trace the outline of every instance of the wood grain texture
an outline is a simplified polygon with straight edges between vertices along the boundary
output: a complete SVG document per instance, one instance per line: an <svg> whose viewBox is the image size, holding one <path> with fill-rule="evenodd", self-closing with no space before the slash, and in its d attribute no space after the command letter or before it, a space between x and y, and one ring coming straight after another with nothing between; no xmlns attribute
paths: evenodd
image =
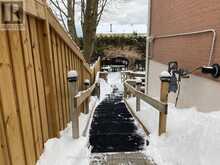
<svg viewBox="0 0 220 165"><path fill-rule="evenodd" d="M131 92L132 94L137 95L141 98L140 99L146 102L158 110L158 111L163 112L165 111L167 106L166 103L164 103L148 96L141 92L136 90L134 87L126 82L124 84L127 90Z"/></svg>
<svg viewBox="0 0 220 165"><path fill-rule="evenodd" d="M30 104L30 108L32 125L32 130L34 138L35 147L32 149L34 149L36 153L36 157L38 157L40 155L42 148L41 140L42 138L42 134L40 122L41 122L40 117L40 109L38 100L37 89L36 78L34 64L33 60L31 43L29 27L28 26L28 21L29 21L26 16L25 18L27 23L25 25L25 30L21 32L22 41L23 47L24 59L24 63L26 74L27 79L28 95Z"/></svg>
<svg viewBox="0 0 220 165"><path fill-rule="evenodd" d="M23 44L21 37L21 35L19 31L13 31L8 34L9 39L9 43L12 63L15 82L15 86L18 105L18 116L20 119L23 141L24 145L25 153L27 164L34 164L36 160L35 153L33 149L34 147L33 134L32 129L31 114L30 110L29 97L27 89L27 84L25 70L23 50L22 44Z"/></svg>
<svg viewBox="0 0 220 165"><path fill-rule="evenodd" d="M1 31L0 39L1 55L0 62L1 66L0 71L0 77L4 77L0 79L0 87L2 103L2 110L3 120L5 127L5 131L8 143L8 147L10 156L11 158L11 162L13 165L17 164L18 165L25 165L26 163L25 159L25 155L22 138L22 132L20 122L18 115L18 107L17 103L15 90L14 85L14 80L12 72L12 66L10 56L10 51L8 45L8 37L5 31Z"/></svg>
<svg viewBox="0 0 220 165"><path fill-rule="evenodd" d="M7 143L7 139L5 130L5 126L3 120L3 109L2 105L1 96L0 97L0 164L6 165L10 165L11 164L9 156L9 152Z"/></svg>
<svg viewBox="0 0 220 165"><path fill-rule="evenodd" d="M0 31L0 46L1 50L0 63L0 149L0 165L34 165L42 153L44 144L49 138L53 138L59 136L59 131L65 129L70 118L69 96L67 78L67 71L75 69L79 74L79 80L77 85L81 91L83 88L83 80L89 78L92 83L94 76L94 68L90 68L77 46L63 29L51 12L47 6L45 0L40 1L36 0L25 0L26 4L25 14L24 18L25 22L23 31L18 29L24 26L17 27L18 30L6 31Z"/></svg>
<svg viewBox="0 0 220 165"><path fill-rule="evenodd" d="M35 70L36 80L38 96L39 105L40 109L40 115L41 123L40 123L42 134L42 139L40 142L42 146L42 148L41 153L43 150L43 146L44 142L48 139L48 126L46 109L45 96L45 92L43 80L42 69L40 57L39 43L37 33L37 26L36 21L35 19L30 17L29 21L30 31L31 40L32 52Z"/></svg>

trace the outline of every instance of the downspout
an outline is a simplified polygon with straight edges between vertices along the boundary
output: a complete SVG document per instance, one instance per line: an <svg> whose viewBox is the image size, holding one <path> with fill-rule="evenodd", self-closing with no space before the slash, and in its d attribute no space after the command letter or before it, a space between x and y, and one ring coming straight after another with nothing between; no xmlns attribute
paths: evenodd
<svg viewBox="0 0 220 165"><path fill-rule="evenodd" d="M150 33L151 29L151 8L152 0L148 0L148 24L146 38L146 65L145 69L146 67L145 82L145 94L148 94L149 78L150 61L150 53L149 55L150 50L149 52L150 46L150 35L151 31Z"/></svg>

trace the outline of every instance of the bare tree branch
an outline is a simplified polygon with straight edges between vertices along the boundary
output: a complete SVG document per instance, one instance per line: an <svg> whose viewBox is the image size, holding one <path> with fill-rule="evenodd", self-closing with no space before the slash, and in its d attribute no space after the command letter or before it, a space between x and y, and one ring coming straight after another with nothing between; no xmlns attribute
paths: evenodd
<svg viewBox="0 0 220 165"><path fill-rule="evenodd" d="M56 9L60 11L65 17L69 17L68 16L63 10L62 8L61 10L61 6L60 8L59 4L57 0L56 1L55 3L53 0L50 0L50 1L55 8L56 6ZM58 3L58 4L57 5L57 3Z"/></svg>
<svg viewBox="0 0 220 165"><path fill-rule="evenodd" d="M61 1L63 5L66 9L67 11L68 8L65 2L63 1L65 0L61 0Z"/></svg>
<svg viewBox="0 0 220 165"><path fill-rule="evenodd" d="M68 33L68 30L65 23L64 18L63 18L61 13L59 12L58 14L57 11L54 11L54 13L59 21L63 23L62 24L66 32L67 31Z"/></svg>
<svg viewBox="0 0 220 165"><path fill-rule="evenodd" d="M60 15L62 23L64 27L67 32L69 31L66 25L66 23L60 10Z"/></svg>
<svg viewBox="0 0 220 165"><path fill-rule="evenodd" d="M97 27L100 21L104 10L108 1L109 0L99 0L99 8L97 22Z"/></svg>

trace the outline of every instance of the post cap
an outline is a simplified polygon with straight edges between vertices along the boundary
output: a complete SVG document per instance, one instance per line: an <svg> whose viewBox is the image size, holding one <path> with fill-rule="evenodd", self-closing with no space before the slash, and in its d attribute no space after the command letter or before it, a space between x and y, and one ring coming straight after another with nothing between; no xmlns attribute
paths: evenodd
<svg viewBox="0 0 220 165"><path fill-rule="evenodd" d="M68 81L71 82L77 81L78 77L78 75L77 71L73 70L71 71L69 71L68 74Z"/></svg>
<svg viewBox="0 0 220 165"><path fill-rule="evenodd" d="M89 79L85 79L84 81L84 85L90 85L90 80Z"/></svg>
<svg viewBox="0 0 220 165"><path fill-rule="evenodd" d="M162 72L161 72L160 76L160 80L163 81L170 81L171 77L171 75L168 71L164 71Z"/></svg>
<svg viewBox="0 0 220 165"><path fill-rule="evenodd" d="M136 81L136 85L141 85L142 84L142 80L139 78L137 78Z"/></svg>

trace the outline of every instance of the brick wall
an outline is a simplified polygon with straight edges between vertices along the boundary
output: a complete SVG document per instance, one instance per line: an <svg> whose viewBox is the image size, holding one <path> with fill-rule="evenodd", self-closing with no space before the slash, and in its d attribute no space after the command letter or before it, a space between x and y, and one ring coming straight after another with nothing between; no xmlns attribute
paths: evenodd
<svg viewBox="0 0 220 165"><path fill-rule="evenodd" d="M151 23L151 35L155 36L167 34L172 34L185 32L189 32L208 29L215 29L217 33L217 38L213 56L212 63L220 63L220 42L219 38L220 32L220 5L219 0L152 0ZM180 37L161 39L155 40L151 47L151 55L153 56L153 60L166 64L171 60L177 60L182 67L189 69L195 68L195 67L208 64L209 54L210 49L212 40L212 33L206 33L204 34L196 35Z"/></svg>

